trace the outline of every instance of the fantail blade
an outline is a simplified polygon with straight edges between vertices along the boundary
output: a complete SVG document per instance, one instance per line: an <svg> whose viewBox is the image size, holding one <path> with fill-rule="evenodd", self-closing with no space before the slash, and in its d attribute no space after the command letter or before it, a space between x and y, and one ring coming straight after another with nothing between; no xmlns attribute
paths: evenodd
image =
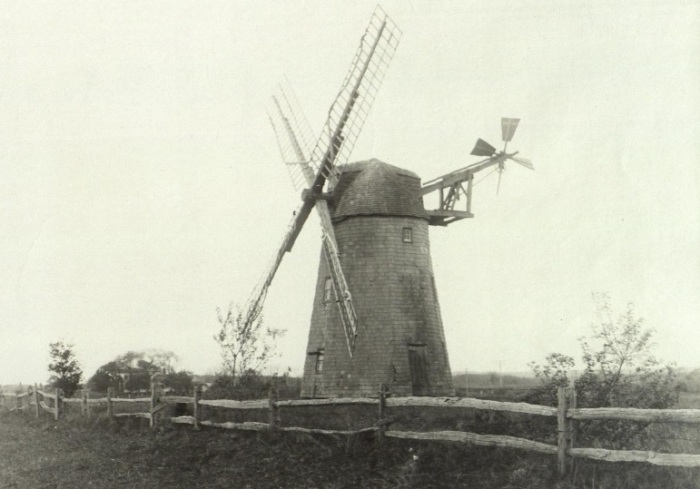
<svg viewBox="0 0 700 489"><path fill-rule="evenodd" d="M528 159L517 156L514 156L510 158L517 163L529 169L534 170L534 166L532 162Z"/></svg>
<svg viewBox="0 0 700 489"><path fill-rule="evenodd" d="M495 148L485 141L479 138L476 143L474 148L471 152L472 155L481 156L486 156L488 157L494 155L496 152L496 148Z"/></svg>
<svg viewBox="0 0 700 489"><path fill-rule="evenodd" d="M520 119L514 118L502 118L501 125L502 123L502 140L507 143L510 142L517 128Z"/></svg>

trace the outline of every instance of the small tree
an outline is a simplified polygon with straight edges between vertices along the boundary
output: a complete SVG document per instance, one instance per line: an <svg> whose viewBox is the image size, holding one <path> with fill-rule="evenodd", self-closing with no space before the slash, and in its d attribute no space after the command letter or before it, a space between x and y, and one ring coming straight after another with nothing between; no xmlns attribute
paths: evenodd
<svg viewBox="0 0 700 489"><path fill-rule="evenodd" d="M50 348L49 352L51 361L48 366L49 371L52 373L49 379L49 385L63 390L65 395L69 398L78 389L83 373L75 356L74 345L65 343L62 339L58 341L50 344Z"/></svg>
<svg viewBox="0 0 700 489"><path fill-rule="evenodd" d="M246 319L240 307L232 303L229 307L227 314L223 316L220 309L216 309L221 330L214 337L220 348L223 362L224 374L229 377L232 385L237 385L244 372L249 376L253 373L259 373L276 353L276 347L275 340L284 334L284 329L273 329L265 326L262 316L259 312Z"/></svg>
<svg viewBox="0 0 700 489"><path fill-rule="evenodd" d="M643 319L636 316L633 305L629 303L625 312L615 317L607 294L594 294L598 322L592 326L593 334L591 339L579 338L582 351L583 371L573 383L576 393L578 407L631 407L657 409L672 407L678 400L678 393L675 368L671 365L662 365L651 353L653 330L643 328ZM556 387L573 385L567 373L575 367L575 360L570 356L554 353L546 357L544 364L529 363L541 385L528 396L526 400L543 404L556 405ZM585 433L593 439L602 435L619 445L625 445L644 434L647 424L639 423L633 426L626 422L612 421L590 422Z"/></svg>
<svg viewBox="0 0 700 489"><path fill-rule="evenodd" d="M549 353L545 359L545 363L541 365L531 361L529 365L533 370L536 377L542 385L552 389L560 387L565 387L569 385L568 372L575 366L575 362L572 357L558 353Z"/></svg>

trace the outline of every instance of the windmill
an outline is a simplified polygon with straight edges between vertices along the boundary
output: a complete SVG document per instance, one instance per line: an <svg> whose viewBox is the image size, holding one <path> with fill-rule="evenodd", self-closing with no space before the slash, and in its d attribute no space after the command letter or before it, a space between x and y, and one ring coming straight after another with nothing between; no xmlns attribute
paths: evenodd
<svg viewBox="0 0 700 489"><path fill-rule="evenodd" d="M388 384L393 395L452 395L454 390L431 260L428 225L445 225L465 217L474 217L470 210L472 182L475 173L515 157L516 153L490 151L488 159L423 184L416 173L376 160L346 163L402 33L379 6L373 15L319 138L315 143L292 90L282 86L272 98L273 108L268 112L281 153L296 187L303 187L302 200L276 253L244 310L246 325L258 318L268 289L285 253L290 251L312 209L316 208L322 227L322 242L301 392L302 397L349 397L375 395L380 384ZM423 196L434 191L440 192L440 209L425 210ZM466 211L455 210L455 203L463 193L469 202Z"/></svg>

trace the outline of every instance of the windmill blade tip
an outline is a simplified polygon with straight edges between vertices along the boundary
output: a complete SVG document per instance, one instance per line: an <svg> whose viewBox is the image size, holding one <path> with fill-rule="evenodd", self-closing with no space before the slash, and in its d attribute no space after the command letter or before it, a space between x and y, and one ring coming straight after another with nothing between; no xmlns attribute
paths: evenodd
<svg viewBox="0 0 700 489"><path fill-rule="evenodd" d="M521 157L517 156L513 156L509 159L511 159L517 163L529 169L533 170L535 169L533 164L532 161L526 158Z"/></svg>

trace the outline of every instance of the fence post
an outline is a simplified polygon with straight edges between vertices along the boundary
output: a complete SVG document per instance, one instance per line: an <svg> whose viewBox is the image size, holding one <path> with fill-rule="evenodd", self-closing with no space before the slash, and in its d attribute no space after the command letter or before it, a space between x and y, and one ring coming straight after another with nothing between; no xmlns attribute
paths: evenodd
<svg viewBox="0 0 700 489"><path fill-rule="evenodd" d="M58 421L60 417L60 390L59 388L55 388L55 420Z"/></svg>
<svg viewBox="0 0 700 489"><path fill-rule="evenodd" d="M89 388L84 391L85 399L85 416L89 418L91 414L90 403L90 390Z"/></svg>
<svg viewBox="0 0 700 489"><path fill-rule="evenodd" d="M194 424L194 429L199 431L200 427L201 407L199 403L201 396L201 385L195 385L194 390L194 406L193 410Z"/></svg>
<svg viewBox="0 0 700 489"><path fill-rule="evenodd" d="M149 424L150 428L154 428L156 424L156 417L155 408L157 404L156 383L152 376L150 386L151 391L150 394L150 409Z"/></svg>
<svg viewBox="0 0 700 489"><path fill-rule="evenodd" d="M577 424L575 420L571 419L567 419L567 429L569 436L567 447L569 449L574 448L575 444L576 432ZM577 408L577 399L575 387L571 387L569 390L569 396L567 409L573 409ZM575 459L572 457L570 462L572 471L574 470Z"/></svg>
<svg viewBox="0 0 700 489"><path fill-rule="evenodd" d="M378 424L377 441L380 446L384 443L386 428L386 399L387 389L385 384L381 384L379 394L378 417Z"/></svg>
<svg viewBox="0 0 700 489"><path fill-rule="evenodd" d="M274 430L278 428L280 424L280 419L279 408L277 404L278 394L276 386L271 385L269 389L269 426L270 430Z"/></svg>
<svg viewBox="0 0 700 489"><path fill-rule="evenodd" d="M114 414L113 409L113 403L112 399L113 393L113 389L112 387L108 387L107 394L107 411L108 417L110 420L112 419Z"/></svg>
<svg viewBox="0 0 700 489"><path fill-rule="evenodd" d="M38 392L37 388L37 384L35 382L34 386L34 390L33 394L35 406L35 414L36 418L40 418L40 409Z"/></svg>
<svg viewBox="0 0 700 489"><path fill-rule="evenodd" d="M566 418L567 410L567 388L560 386L557 393L558 400L557 421L558 436L557 441L558 450L557 454L558 458L558 470L560 477L564 477L566 474L566 452L569 439L569 425Z"/></svg>

